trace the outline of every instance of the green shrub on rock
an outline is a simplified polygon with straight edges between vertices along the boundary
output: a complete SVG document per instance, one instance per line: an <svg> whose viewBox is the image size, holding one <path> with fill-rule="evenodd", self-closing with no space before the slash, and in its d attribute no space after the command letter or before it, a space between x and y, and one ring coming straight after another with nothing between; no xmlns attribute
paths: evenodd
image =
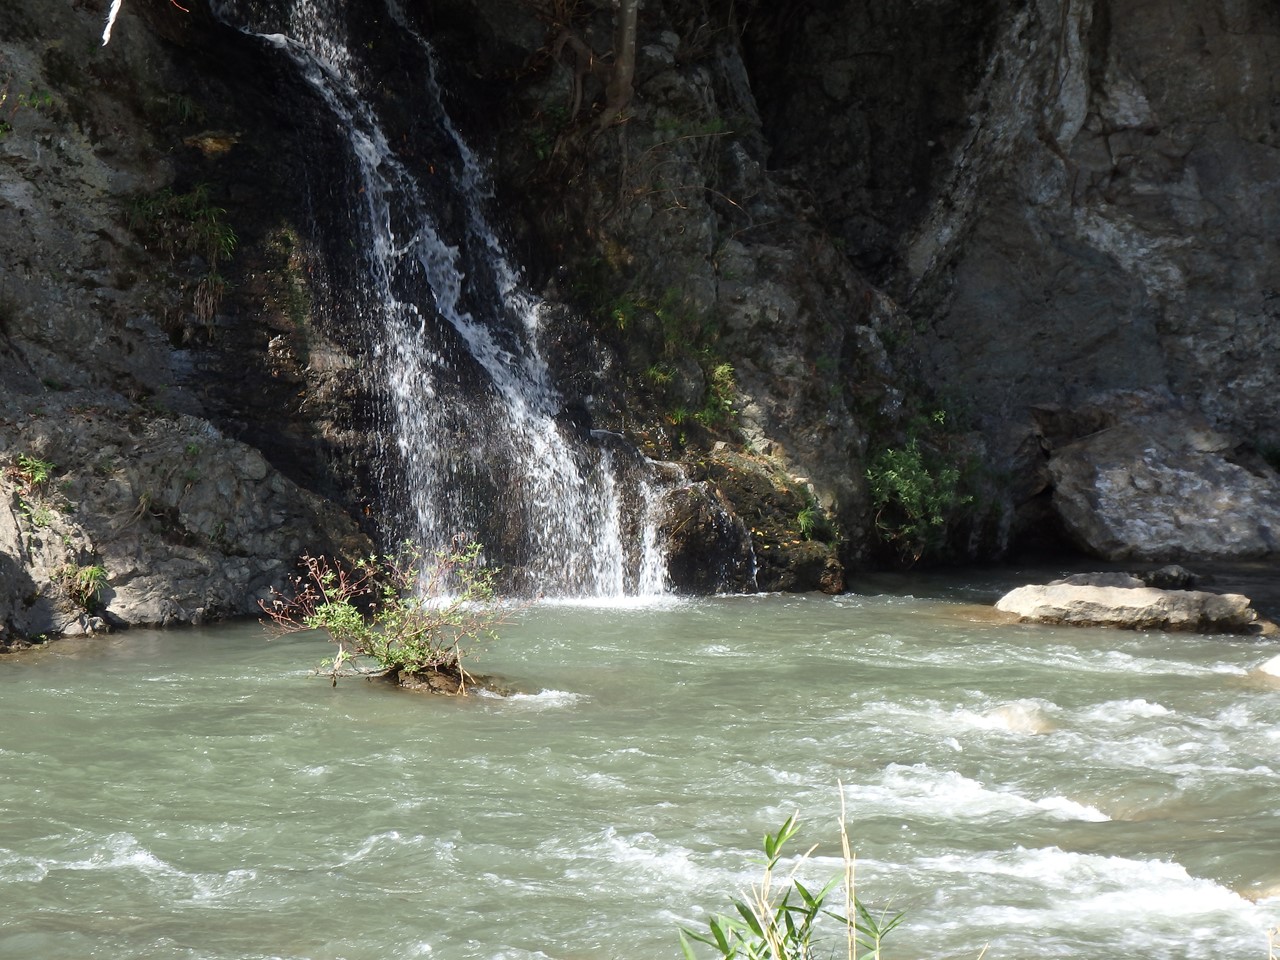
<svg viewBox="0 0 1280 960"><path fill-rule="evenodd" d="M938 411L927 418L918 418L911 424L905 444L881 450L872 460L866 474L870 491L876 529L882 540L893 547L904 562L914 563L926 556L936 556L944 552L952 526L967 513L975 498L964 490L962 470L932 435L940 435L946 419L944 411Z"/></svg>
<svg viewBox="0 0 1280 960"><path fill-rule="evenodd" d="M88 613L96 613L101 605L102 595L108 584L108 576L105 567L99 564L84 566L69 564L58 571L57 577L63 584L71 598L75 603Z"/></svg>
<svg viewBox="0 0 1280 960"><path fill-rule="evenodd" d="M427 554L407 541L395 555L364 557L350 569L323 557L302 556L303 574L294 580L292 595L274 590L272 600L260 604L276 631L287 633L316 629L324 631L339 650L319 668L336 685L339 676L387 676L402 683L427 682L433 674L451 677L462 692L471 678L461 664L470 644L493 637L493 628L507 621L507 610L494 604L494 570L483 565L480 545L473 543Z"/></svg>

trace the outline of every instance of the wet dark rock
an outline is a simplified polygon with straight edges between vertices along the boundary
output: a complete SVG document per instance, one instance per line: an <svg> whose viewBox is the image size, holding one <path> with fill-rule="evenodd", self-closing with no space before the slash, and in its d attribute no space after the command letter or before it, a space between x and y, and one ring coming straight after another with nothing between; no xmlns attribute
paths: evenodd
<svg viewBox="0 0 1280 960"><path fill-rule="evenodd" d="M1139 572L1134 575L1148 586L1166 590L1191 590L1196 588L1202 578L1198 575L1180 565L1168 565L1152 570Z"/></svg>
<svg viewBox="0 0 1280 960"><path fill-rule="evenodd" d="M715 488L705 484L695 484L673 492L668 499L666 520L660 532L667 549L669 583L677 592L690 594L733 593L753 591L756 587L750 535L741 520Z"/></svg>
<svg viewBox="0 0 1280 960"><path fill-rule="evenodd" d="M833 545L823 541L822 537L836 538L829 518L823 514L812 492L784 473L773 463L721 450L708 459L703 466L707 479L731 506L750 537L755 563L755 587L762 591L807 591L840 592L844 586L844 570Z"/></svg>

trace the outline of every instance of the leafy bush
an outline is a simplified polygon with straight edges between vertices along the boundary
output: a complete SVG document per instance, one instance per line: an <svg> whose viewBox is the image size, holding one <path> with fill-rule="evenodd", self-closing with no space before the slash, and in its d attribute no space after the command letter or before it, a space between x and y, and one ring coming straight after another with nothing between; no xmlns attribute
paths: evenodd
<svg viewBox="0 0 1280 960"><path fill-rule="evenodd" d="M737 916L715 915L709 919L707 935L681 928L681 943L686 960L698 960L692 944L699 943L712 947L723 960L740 957L750 960L809 960L817 956L833 955L832 949L817 950L818 923L824 917L835 921L842 926L848 957L860 960L879 960L882 941L902 920L903 914L876 916L857 898L854 883L854 861L842 815L840 829L846 870L815 891L796 880L794 868L778 891L775 887L775 873L783 858L784 847L798 832L797 818L793 814L774 835L766 833L763 842L764 860L761 880L752 886L749 897L731 900ZM843 884L846 904L842 915L826 908L827 898Z"/></svg>
<svg viewBox="0 0 1280 960"><path fill-rule="evenodd" d="M697 419L706 426L711 427L727 422L733 414L733 400L737 389L734 368L730 363L722 362L714 365L709 371L706 397L704 407L697 415Z"/></svg>
<svg viewBox="0 0 1280 960"><path fill-rule="evenodd" d="M905 445L882 450L873 460L866 473L871 495L877 531L885 542L894 546L903 561L914 563L926 555L940 552L945 548L950 527L974 500L973 496L962 492L962 473L954 460L923 436L930 431L936 432L945 425L945 414L939 410L928 418L918 418L910 427Z"/></svg>
<svg viewBox="0 0 1280 960"><path fill-rule="evenodd" d="M295 579L292 598L276 590L271 601L259 604L277 630L284 633L316 629L326 632L339 651L319 668L335 685L339 676L420 675L445 672L464 683L470 678L461 665L468 644L493 637L493 628L507 621L507 610L494 604L494 572L481 563L481 547L474 543L427 555L407 541L396 554L362 559L350 570L323 557L302 556L303 575ZM370 660L377 666L367 667L360 662Z"/></svg>

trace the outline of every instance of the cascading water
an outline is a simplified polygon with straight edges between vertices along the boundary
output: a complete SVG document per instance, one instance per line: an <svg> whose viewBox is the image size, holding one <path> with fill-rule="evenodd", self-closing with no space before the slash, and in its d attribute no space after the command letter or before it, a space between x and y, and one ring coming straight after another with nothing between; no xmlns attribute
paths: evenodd
<svg viewBox="0 0 1280 960"><path fill-rule="evenodd" d="M652 465L632 447L610 435L583 429L567 414L539 349L543 305L523 285L486 212L493 195L483 165L460 135L444 106L433 49L413 28L396 0L386 0L382 11L360 11L361 23L387 21L397 47L395 81L418 84L412 130L430 131L429 142L386 132L405 125L403 116L386 118L385 86L394 78L379 75L369 41L352 42L345 0L295 0L271 11L249 0L223 0L216 11L223 21L272 45L287 56L346 133L358 186L354 198L363 288L350 293L370 338L388 405L383 458L386 485L402 490L408 518L388 525L393 536L414 538L428 549L442 548L460 534L485 542L490 558L519 573L518 587L532 593L600 596L661 593L667 570L657 534L659 481Z"/></svg>

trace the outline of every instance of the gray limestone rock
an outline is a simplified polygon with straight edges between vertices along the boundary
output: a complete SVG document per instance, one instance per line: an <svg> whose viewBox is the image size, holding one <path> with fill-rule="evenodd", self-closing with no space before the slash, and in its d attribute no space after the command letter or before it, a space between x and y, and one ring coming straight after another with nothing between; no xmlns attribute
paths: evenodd
<svg viewBox="0 0 1280 960"><path fill-rule="evenodd" d="M976 0L969 2L886 0L876 3L757 6L746 33L774 169L812 190L817 213L875 279L902 301L917 324L914 344L924 378L942 395L957 398L984 430L996 469L1009 477L1008 496L1027 510L1014 524L1030 536L1042 527L1034 486L1040 467L1028 410L1046 402L1074 406L1100 390L1163 388L1206 415L1210 425L1261 446L1280 447L1280 399L1274 362L1280 350L1280 209L1277 95L1280 90L1280 7L1221 0ZM1182 469L1163 461L1141 472L1152 478ZM1233 488L1236 481L1223 475L1210 483Z"/></svg>
<svg viewBox="0 0 1280 960"><path fill-rule="evenodd" d="M1250 463L1247 467L1230 459L1236 445L1229 437L1211 428L1204 418L1150 392L1128 392L1107 397L1093 407L1104 415L1090 419L1106 426L1051 450L1048 465L1054 489L1053 503L1070 535L1087 551L1108 560L1238 559L1265 556L1280 551L1280 475L1263 463Z"/></svg>
<svg viewBox="0 0 1280 960"><path fill-rule="evenodd" d="M291 561L307 551L348 556L368 554L370 546L353 521L334 506L297 486L267 464L257 451L222 435L208 422L191 416L153 419L78 405L29 415L15 426L0 424L9 449L0 488L0 623L25 636L93 632L106 626L165 625L256 613L258 600L286 582ZM51 465L51 477L36 488L23 476L18 458L23 450ZM102 582L91 597L75 589L76 573L100 567Z"/></svg>
<svg viewBox="0 0 1280 960"><path fill-rule="evenodd" d="M1095 586L1065 583L1023 586L1012 591L997 601L996 609L1018 616L1020 620L1039 623L1216 633L1248 633L1259 619L1248 598L1237 594L1215 594L1198 591L1171 591L1142 586Z"/></svg>

